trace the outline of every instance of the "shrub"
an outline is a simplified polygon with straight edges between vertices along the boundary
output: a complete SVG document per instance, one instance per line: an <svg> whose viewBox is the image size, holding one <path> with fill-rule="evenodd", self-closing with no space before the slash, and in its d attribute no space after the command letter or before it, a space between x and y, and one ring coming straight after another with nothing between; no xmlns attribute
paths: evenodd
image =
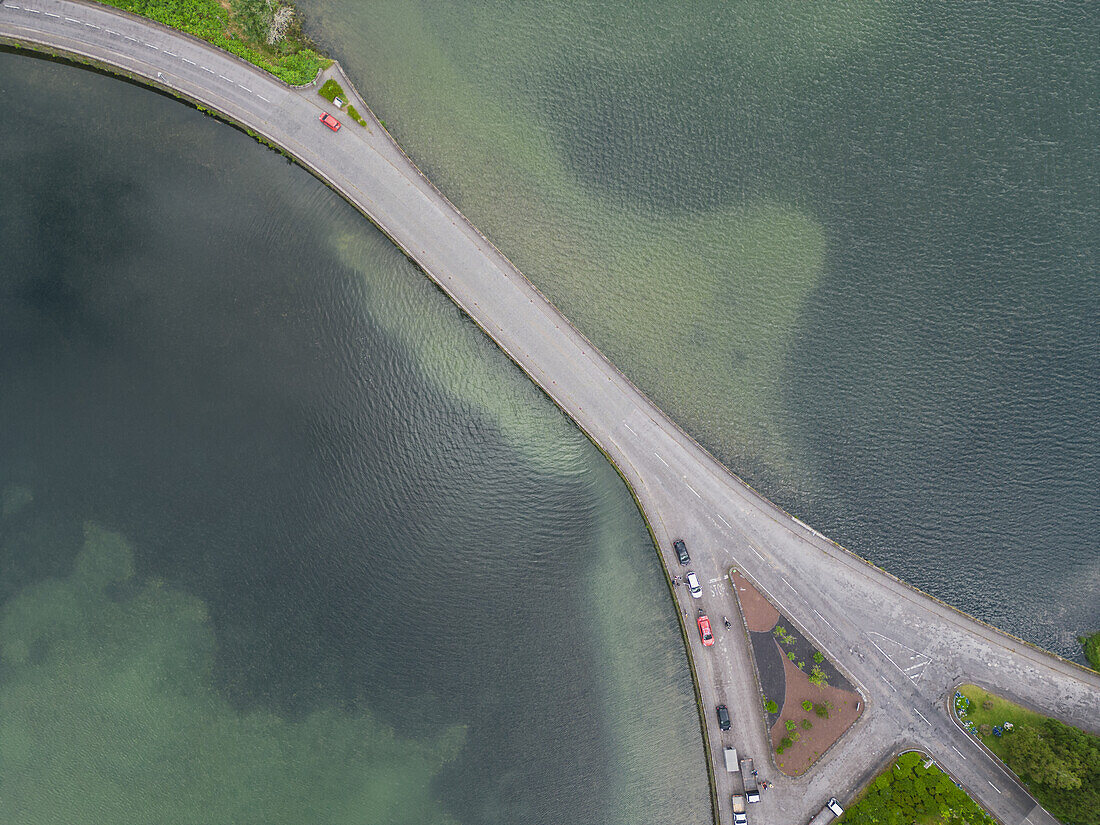
<svg viewBox="0 0 1100 825"><path fill-rule="evenodd" d="M365 127L367 126L367 122L359 113L353 105L347 105L347 114L360 125Z"/></svg>
<svg viewBox="0 0 1100 825"><path fill-rule="evenodd" d="M829 718L829 709L827 703L820 703L812 705L816 715L821 718Z"/></svg>
<svg viewBox="0 0 1100 825"><path fill-rule="evenodd" d="M785 726L788 732L795 732L797 725L793 720L788 720L785 722Z"/></svg>
<svg viewBox="0 0 1100 825"><path fill-rule="evenodd" d="M796 663L798 668L801 670L804 670L805 664L804 660Z"/></svg>
<svg viewBox="0 0 1100 825"><path fill-rule="evenodd" d="M803 719L800 723L801 727L805 730L810 730L813 726L812 722L808 719Z"/></svg>
<svg viewBox="0 0 1100 825"><path fill-rule="evenodd" d="M772 700L765 700L765 709L769 714L773 714L778 712L778 705Z"/></svg>
<svg viewBox="0 0 1100 825"><path fill-rule="evenodd" d="M318 91L319 95L331 102L337 97L346 100L346 96L340 84L334 79L330 78L322 85Z"/></svg>
<svg viewBox="0 0 1100 825"><path fill-rule="evenodd" d="M812 658L815 663L821 663L825 660L823 654L819 651L815 651Z"/></svg>
<svg viewBox="0 0 1100 825"><path fill-rule="evenodd" d="M776 751L777 755L782 755L785 750L785 748L781 743L778 747L777 745Z"/></svg>
<svg viewBox="0 0 1100 825"><path fill-rule="evenodd" d="M787 654L788 659L793 662L795 661L797 657L795 652L791 651Z"/></svg>
<svg viewBox="0 0 1100 825"><path fill-rule="evenodd" d="M801 703L803 709L808 712L813 709L813 703L807 699Z"/></svg>
<svg viewBox="0 0 1100 825"><path fill-rule="evenodd" d="M780 741L780 748L787 749L793 745L793 740L788 736L784 736Z"/></svg>
<svg viewBox="0 0 1100 825"><path fill-rule="evenodd" d="M826 676L824 672L819 665L815 664L812 669L809 681L813 684L820 687L824 687L828 684Z"/></svg>

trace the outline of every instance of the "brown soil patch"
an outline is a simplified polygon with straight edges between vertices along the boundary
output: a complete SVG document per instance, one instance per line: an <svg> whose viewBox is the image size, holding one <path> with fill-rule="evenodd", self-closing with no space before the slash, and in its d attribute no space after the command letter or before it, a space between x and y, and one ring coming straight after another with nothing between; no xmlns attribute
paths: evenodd
<svg viewBox="0 0 1100 825"><path fill-rule="evenodd" d="M800 739L775 757L777 765L784 774L795 776L803 774L862 714L861 698L857 693L830 686L818 687L809 682L809 676L784 656L784 665L786 690L782 713L771 729L772 746L778 746L785 736L792 736L785 727L788 720L795 721ZM829 702L829 718L818 717L813 711L805 711L801 704L805 699L817 704ZM812 723L812 729L804 730L800 724L806 718Z"/></svg>
<svg viewBox="0 0 1100 825"><path fill-rule="evenodd" d="M731 579L736 590L742 612L750 632L767 632L772 630L780 617L779 611L737 571L733 570L731 574Z"/></svg>

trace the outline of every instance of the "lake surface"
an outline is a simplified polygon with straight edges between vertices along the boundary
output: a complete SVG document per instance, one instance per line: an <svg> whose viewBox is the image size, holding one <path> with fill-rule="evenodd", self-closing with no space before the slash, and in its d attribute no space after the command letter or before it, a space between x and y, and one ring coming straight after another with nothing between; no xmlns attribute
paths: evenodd
<svg viewBox="0 0 1100 825"><path fill-rule="evenodd" d="M710 808L697 715L676 618L647 531L621 479L571 423L378 232L306 172L242 134L164 96L118 80L33 58L0 53L0 701L0 822L128 823L221 821L244 823L674 823L703 820Z"/></svg>
<svg viewBox="0 0 1100 825"><path fill-rule="evenodd" d="M521 0L302 0L307 30L342 61L380 117L429 176L617 364L681 424L752 484L836 540L940 598L1044 647L1081 660L1075 635L1100 623L1100 550L1092 531L1100 510L1100 278L1097 267L1100 118L1100 15L1086 2L808 4L804 3L528 2Z"/></svg>

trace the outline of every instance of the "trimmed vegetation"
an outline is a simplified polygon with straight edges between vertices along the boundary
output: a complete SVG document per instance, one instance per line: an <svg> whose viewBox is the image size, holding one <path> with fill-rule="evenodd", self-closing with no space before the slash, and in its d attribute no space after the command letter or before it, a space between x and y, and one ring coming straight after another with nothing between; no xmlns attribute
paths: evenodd
<svg viewBox="0 0 1100 825"><path fill-rule="evenodd" d="M1066 825L1100 825L1100 738L1027 709L973 685L965 685L959 689L954 701L955 711L964 726L1002 760L1020 779L1043 806Z"/></svg>
<svg viewBox="0 0 1100 825"><path fill-rule="evenodd" d="M1090 635L1079 637L1078 641L1082 644L1085 656L1094 670L1100 671L1100 631Z"/></svg>
<svg viewBox="0 0 1100 825"><path fill-rule="evenodd" d="M353 106L347 103L349 97L345 93L340 84L334 78L328 78L318 91L318 94L329 101L335 103L335 100L338 96L346 106L346 111L349 117L363 127L367 127L367 122Z"/></svg>
<svg viewBox="0 0 1100 825"><path fill-rule="evenodd" d="M840 821L846 825L933 825L939 823L954 825L991 825L996 821L983 810L946 774L935 765L924 766L925 759L919 753L907 753L900 756L893 765L870 784L858 801L847 809Z"/></svg>
<svg viewBox="0 0 1100 825"><path fill-rule="evenodd" d="M320 71L332 62L316 52L302 32L299 21L292 8L275 0L231 0L228 9L216 0L99 0L105 4L143 16L198 37L259 67L292 85L303 85L312 81Z"/></svg>

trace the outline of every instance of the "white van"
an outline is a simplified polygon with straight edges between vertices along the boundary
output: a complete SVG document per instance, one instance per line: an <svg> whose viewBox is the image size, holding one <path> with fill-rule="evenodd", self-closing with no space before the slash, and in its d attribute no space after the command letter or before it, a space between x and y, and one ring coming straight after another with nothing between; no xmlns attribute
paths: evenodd
<svg viewBox="0 0 1100 825"><path fill-rule="evenodd" d="M689 571L687 574L687 582L690 594L695 598L700 598L702 594L702 590L695 572Z"/></svg>

